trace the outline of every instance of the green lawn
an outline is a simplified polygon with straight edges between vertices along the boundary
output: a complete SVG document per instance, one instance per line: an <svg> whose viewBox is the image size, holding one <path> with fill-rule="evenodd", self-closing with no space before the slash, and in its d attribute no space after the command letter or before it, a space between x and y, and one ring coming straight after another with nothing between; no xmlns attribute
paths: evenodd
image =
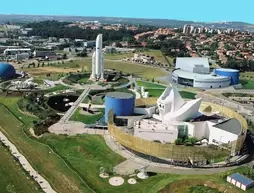
<svg viewBox="0 0 254 193"><path fill-rule="evenodd" d="M54 154L51 149L43 144L41 144L30 138L27 135L24 131L26 131L31 123L35 118L27 116L23 114L19 111L17 107L17 103L20 98L16 97L7 97L9 98L0 97L0 103L4 103L12 112L11 114L7 109L0 105L0 112L1 116L0 123L0 128L6 135L12 143L14 143L18 150L24 154L34 168L49 181L58 192L65 193L73 192L77 193L84 192L91 192L74 172L74 171L67 167L63 160ZM17 119L19 119L26 123L26 127Z"/></svg>
<svg viewBox="0 0 254 193"><path fill-rule="evenodd" d="M153 50L141 51L137 50L136 53L139 54L144 54L152 56L156 59L155 60L164 64L173 64L173 58L166 56L168 57L164 57L160 50ZM127 58L131 59L134 55L134 53L115 53L113 54L106 54L104 55L105 59L112 60L121 60L125 58Z"/></svg>
<svg viewBox="0 0 254 193"><path fill-rule="evenodd" d="M143 87L147 89L152 88L164 89L167 87L159 84L158 84L150 82L143 81L139 80L135 81L137 82L138 86Z"/></svg>
<svg viewBox="0 0 254 193"><path fill-rule="evenodd" d="M66 75L67 74L62 73L64 74L52 74L49 76L48 76L44 74L39 75L35 76L34 77L34 82L39 84L43 84L44 82L44 80L48 80L55 81L59 80L60 78Z"/></svg>
<svg viewBox="0 0 254 193"><path fill-rule="evenodd" d="M14 192L25 193L36 193L43 192L37 183L37 182L32 179L23 169L19 162L15 160L13 156L12 156L7 148L3 147L1 143L0 148L0 162L1 160L0 174L1 178L0 179L0 185L1 189L0 192L6 193L10 192L10 193Z"/></svg>
<svg viewBox="0 0 254 193"><path fill-rule="evenodd" d="M152 97L158 97L162 95L160 94L162 94L164 90L162 89L145 89L149 92L149 96ZM179 91L180 95L184 98L189 99L195 99L195 95L197 94L191 92L185 91Z"/></svg>
<svg viewBox="0 0 254 193"><path fill-rule="evenodd" d="M70 120L74 121L78 121L82 122L86 124L95 124L98 120L104 116L104 109L101 109L101 113L100 114L92 115L84 115L80 113L80 108L78 108L75 112L73 116L72 116Z"/></svg>
<svg viewBox="0 0 254 193"><path fill-rule="evenodd" d="M254 89L254 80L241 80L242 86L243 84L243 89Z"/></svg>
<svg viewBox="0 0 254 193"><path fill-rule="evenodd" d="M39 139L40 143L27 137L23 130L23 124L17 119L7 110L0 105L0 112L1 116L0 123L1 129L7 136L27 158L37 171L52 183L57 191L57 192L66 193L72 192L73 193L79 193L83 192L87 193L92 192L84 185L84 181L98 193L156 193L169 183L177 180L188 179L193 179L193 176L169 174L159 174L142 181L140 179L136 185L130 185L125 182L121 187L113 187L108 184L108 179L102 179L98 177L100 167L103 166L108 170L112 170L112 167L124 160L124 159L112 152L105 143L102 137L90 135L82 135L73 137L50 135L46 135ZM26 130L34 118L22 114L17 108L17 101L21 98L15 97L0 97L0 102L5 104L12 112L17 117L26 123ZM203 175L201 176L195 176L195 179L200 179L213 180L219 183L230 185L225 182L225 179L219 178L218 175ZM68 163L72 170L65 165L61 158L63 158ZM73 169L84 180L83 181L74 174ZM56 156L49 147L51 147L59 156ZM126 181L129 178L124 177ZM50 145L46 147L44 144ZM254 191L247 191L250 193Z"/></svg>
<svg viewBox="0 0 254 193"><path fill-rule="evenodd" d="M137 76L151 80L154 78L158 77L167 76L167 73L164 71L158 68L153 67L146 65L142 65L130 62L114 61L105 61L105 69L114 69L118 71L121 71L125 73L133 74ZM80 66L88 71L91 71L91 65L92 61L91 58L85 58L81 60L77 60L77 63L81 65Z"/></svg>
<svg viewBox="0 0 254 193"><path fill-rule="evenodd" d="M67 87L63 85L59 84L60 85L57 85L51 88L45 89L46 94L47 93L56 92L58 91L70 89L70 87Z"/></svg>
<svg viewBox="0 0 254 193"><path fill-rule="evenodd" d="M112 53L114 54L107 53L109 54L105 54L104 57L105 59L112 60L122 60L124 58L131 58L135 55L132 53Z"/></svg>
<svg viewBox="0 0 254 193"><path fill-rule="evenodd" d="M179 91L180 95L184 98L189 99L195 99L195 97L196 93L194 93L186 91Z"/></svg>

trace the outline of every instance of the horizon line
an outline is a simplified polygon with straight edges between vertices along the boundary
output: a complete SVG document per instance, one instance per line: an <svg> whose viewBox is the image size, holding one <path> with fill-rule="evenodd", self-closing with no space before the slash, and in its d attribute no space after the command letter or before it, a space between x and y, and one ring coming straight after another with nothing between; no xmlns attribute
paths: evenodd
<svg viewBox="0 0 254 193"><path fill-rule="evenodd" d="M224 21L226 20L218 21L202 21L182 19L164 18L154 18L136 17L128 17L120 16L122 17L114 16L89 16L75 15L57 14L33 14L15 13L0 13L0 15L4 15L9 16L7 15L12 15L21 16L19 15L26 16L44 16L57 17L61 16L62 17L90 17L103 18L128 19L134 19L151 20L172 20L186 22L203 23L227 23L240 22L242 23L254 25L254 23L247 22L243 21Z"/></svg>

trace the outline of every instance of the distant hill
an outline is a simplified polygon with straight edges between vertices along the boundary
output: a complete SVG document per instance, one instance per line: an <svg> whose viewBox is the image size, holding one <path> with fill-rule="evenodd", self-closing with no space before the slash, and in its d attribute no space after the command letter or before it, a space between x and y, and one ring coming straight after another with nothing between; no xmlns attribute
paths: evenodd
<svg viewBox="0 0 254 193"><path fill-rule="evenodd" d="M0 23L8 22L14 22L16 23L23 22L42 21L47 20L70 21L98 21L102 23L106 23L111 24L116 23L127 24L131 24L135 25L139 24L144 25L149 25L161 27L182 27L186 24L190 24L198 26L202 26L212 28L219 28L224 29L231 28L241 30L248 30L252 32L254 32L254 24L252 24L241 22L219 22L209 23L201 22L187 21L167 19L152 19L132 18L128 18L106 17L100 17L78 16L61 16L27 15L16 15L12 14L8 15L0 14Z"/></svg>

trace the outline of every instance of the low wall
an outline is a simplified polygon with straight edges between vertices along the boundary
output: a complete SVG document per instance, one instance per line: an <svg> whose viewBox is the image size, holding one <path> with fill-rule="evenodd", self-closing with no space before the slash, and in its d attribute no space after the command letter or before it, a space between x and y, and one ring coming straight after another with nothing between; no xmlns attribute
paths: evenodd
<svg viewBox="0 0 254 193"><path fill-rule="evenodd" d="M219 152L217 148L212 148L208 146L202 147L187 146L171 144L163 144L150 141L139 138L132 135L128 134L116 126L115 125L113 119L113 109L109 113L108 128L109 132L114 139L124 146L128 148L144 154L154 156L154 157L165 158L171 159L179 161L188 161L190 157L193 161L202 162L206 160L215 159L213 158L223 157L230 154L228 151L220 149ZM246 121L241 115L230 109L216 104L209 103L203 102L201 106L201 110L207 108L205 107L212 106L212 112L219 111L224 115L230 118L235 118L241 123L243 130L246 131L248 126ZM136 100L136 105L152 105L157 100L153 98L147 99L142 99L144 98ZM234 142L236 147L236 151L240 150L242 146L245 139L246 132L244 136L237 141Z"/></svg>

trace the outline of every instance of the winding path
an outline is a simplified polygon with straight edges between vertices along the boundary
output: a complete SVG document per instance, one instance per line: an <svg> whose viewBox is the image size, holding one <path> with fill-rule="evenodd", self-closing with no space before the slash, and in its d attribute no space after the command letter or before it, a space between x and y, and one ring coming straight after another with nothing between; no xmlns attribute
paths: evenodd
<svg viewBox="0 0 254 193"><path fill-rule="evenodd" d="M20 163L24 169L24 170L28 172L31 177L36 181L45 193L56 193L51 186L48 181L44 178L32 167L28 161L17 149L15 145L11 143L5 135L0 131L0 139L3 144L10 149L11 153Z"/></svg>

